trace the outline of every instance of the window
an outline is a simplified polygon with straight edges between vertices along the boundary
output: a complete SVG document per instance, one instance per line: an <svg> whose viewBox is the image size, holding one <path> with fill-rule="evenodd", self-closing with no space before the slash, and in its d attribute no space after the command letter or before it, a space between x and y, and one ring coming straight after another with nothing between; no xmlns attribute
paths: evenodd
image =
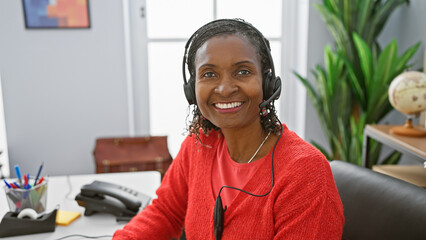
<svg viewBox="0 0 426 240"><path fill-rule="evenodd" d="M181 143L186 135L186 119L189 112L188 104L183 92L182 65L182 60L184 52L184 46L188 38L202 25L215 19L224 18L241 18L251 23L257 28L270 40L275 67L277 76L281 74L282 28L282 0L271 0L267 2L254 0L146 0L147 20L149 88L150 127L151 135L168 135L169 151L174 158L177 154ZM276 105L279 112L279 100Z"/></svg>

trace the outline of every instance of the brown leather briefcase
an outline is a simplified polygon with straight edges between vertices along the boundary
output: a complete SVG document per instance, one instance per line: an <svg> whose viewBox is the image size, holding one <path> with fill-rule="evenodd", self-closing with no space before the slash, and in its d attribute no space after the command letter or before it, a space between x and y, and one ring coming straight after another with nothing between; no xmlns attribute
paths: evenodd
<svg viewBox="0 0 426 240"><path fill-rule="evenodd" d="M96 172L101 173L122 172L155 170L161 173L162 177L172 162L172 158L168 150L167 141L167 136L148 136L144 137L134 137L112 138L97 138L94 151L94 155L96 166Z"/></svg>

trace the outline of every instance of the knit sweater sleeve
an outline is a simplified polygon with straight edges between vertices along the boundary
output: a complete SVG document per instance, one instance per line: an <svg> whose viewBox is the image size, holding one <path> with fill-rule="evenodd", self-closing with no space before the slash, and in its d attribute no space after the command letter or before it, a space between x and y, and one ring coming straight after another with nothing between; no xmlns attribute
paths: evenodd
<svg viewBox="0 0 426 240"><path fill-rule="evenodd" d="M326 240L341 239L344 221L342 204L336 188L330 168L328 163L322 155L315 154L298 160L299 163L294 165L289 171L291 174L290 178L282 192L277 198L275 204L275 239L290 239L299 240L307 239Z"/></svg>
<svg viewBox="0 0 426 240"><path fill-rule="evenodd" d="M182 145L181 150L173 161L165 175L159 188L156 192L158 199L154 199L151 205L149 205L120 230L118 230L114 233L113 240L148 239L166 239L177 238L181 234L181 230L183 226L187 204L187 195L188 189L187 180L182 165L183 159L185 158L184 149L185 141Z"/></svg>

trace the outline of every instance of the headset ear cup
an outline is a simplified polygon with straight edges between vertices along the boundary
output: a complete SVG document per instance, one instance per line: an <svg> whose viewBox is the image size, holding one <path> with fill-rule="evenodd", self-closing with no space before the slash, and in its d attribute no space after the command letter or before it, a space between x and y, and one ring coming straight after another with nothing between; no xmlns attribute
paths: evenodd
<svg viewBox="0 0 426 240"><path fill-rule="evenodd" d="M274 88L273 92L276 93L274 92L278 91L278 93L275 98L276 99L278 99L280 96L282 89L282 84L281 80L279 76L278 75L275 79L274 84Z"/></svg>
<svg viewBox="0 0 426 240"><path fill-rule="evenodd" d="M187 100L190 105L195 104L196 104L195 91L191 83L192 83L192 79L193 78L189 79L188 83L184 83L184 93Z"/></svg>
<svg viewBox="0 0 426 240"><path fill-rule="evenodd" d="M272 95L274 91L274 85L271 81L273 80L272 74L271 72L267 72L265 75L263 82L263 99L265 100L269 99Z"/></svg>

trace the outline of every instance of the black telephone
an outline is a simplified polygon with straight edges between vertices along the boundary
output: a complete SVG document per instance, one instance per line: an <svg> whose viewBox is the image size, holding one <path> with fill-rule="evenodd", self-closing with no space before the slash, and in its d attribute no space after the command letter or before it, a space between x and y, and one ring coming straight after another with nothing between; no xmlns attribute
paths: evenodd
<svg viewBox="0 0 426 240"><path fill-rule="evenodd" d="M117 221L122 220L129 220L138 213L140 209L144 209L151 200L151 197L131 189L116 184L100 181L95 181L90 184L82 185L81 192L74 198L80 206L85 207L85 216L89 216L97 212L104 212L113 214L117 217Z"/></svg>

